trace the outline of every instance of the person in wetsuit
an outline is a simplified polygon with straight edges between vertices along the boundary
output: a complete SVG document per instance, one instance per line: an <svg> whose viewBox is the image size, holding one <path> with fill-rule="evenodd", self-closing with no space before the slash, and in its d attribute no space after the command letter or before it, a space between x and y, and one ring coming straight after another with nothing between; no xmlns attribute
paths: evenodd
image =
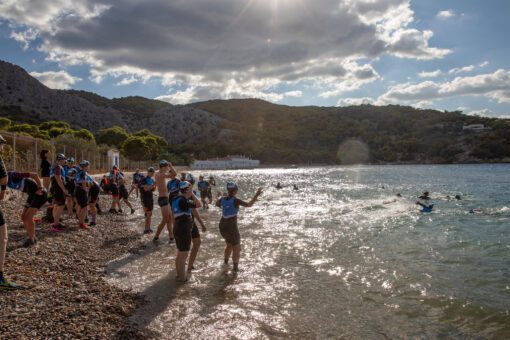
<svg viewBox="0 0 510 340"><path fill-rule="evenodd" d="M39 210L47 201L47 190L43 187L42 182L37 174L32 173L8 172L8 187L13 190L18 190L29 195L23 209L21 217L23 225L26 231L28 238L23 241L22 246L25 247L30 247L36 244L34 217Z"/></svg>
<svg viewBox="0 0 510 340"><path fill-rule="evenodd" d="M183 282L187 281L186 268L186 261L191 248L193 223L192 218L192 209L201 208L201 203L197 197L193 193L191 184L186 181L180 182L180 194L176 197L172 203L172 209L174 217L174 225L173 232L177 248L176 266L177 280Z"/></svg>
<svg viewBox="0 0 510 340"><path fill-rule="evenodd" d="M50 173L51 181L51 189L53 204L52 214L53 218L52 230L58 232L64 231L65 226L61 224L60 219L66 203L66 198L70 196L65 185L65 174L63 166L66 161L65 154L58 154L55 162L51 169Z"/></svg>
<svg viewBox="0 0 510 340"><path fill-rule="evenodd" d="M143 207L145 213L144 234L148 234L153 232L151 226L152 213L154 205L154 198L153 193L156 189L156 186L154 178L155 170L153 167L149 167L147 171L147 175L141 180L139 184L140 188L140 193Z"/></svg>
<svg viewBox="0 0 510 340"><path fill-rule="evenodd" d="M262 192L262 188L259 188L251 200L247 202L237 198L238 186L233 182L228 182L226 187L227 189L227 193L224 197L221 192L218 192L218 198L216 202L216 206L222 209L222 216L219 225L220 232L226 243L226 246L224 252L224 263L227 264L231 255L232 255L233 265L233 270L237 272L240 258L241 246L241 239L238 228L237 221L237 217L240 206L247 207L251 207L255 203Z"/></svg>
<svg viewBox="0 0 510 340"><path fill-rule="evenodd" d="M0 211L0 290L10 290L21 289L21 286L7 279L4 275L4 267L6 255L6 248L8 237L7 227L1 208ZM0 154L0 202L4 200L7 188L8 178L8 174L3 159ZM0 134L0 152L3 151L3 147L8 143Z"/></svg>

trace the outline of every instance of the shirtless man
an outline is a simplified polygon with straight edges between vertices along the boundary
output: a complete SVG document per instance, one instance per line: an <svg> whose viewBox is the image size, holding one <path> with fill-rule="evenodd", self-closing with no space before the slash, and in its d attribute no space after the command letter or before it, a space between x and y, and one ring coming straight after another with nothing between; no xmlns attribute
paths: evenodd
<svg viewBox="0 0 510 340"><path fill-rule="evenodd" d="M175 177L177 173L171 163L165 160L161 160L159 163L159 169L155 176L155 182L158 193L158 205L160 206L162 215L162 220L158 226L157 231L154 237L153 242L157 242L162 231L166 224L169 234L169 243L172 243L174 241L172 224L171 207L169 203L169 196L166 181Z"/></svg>

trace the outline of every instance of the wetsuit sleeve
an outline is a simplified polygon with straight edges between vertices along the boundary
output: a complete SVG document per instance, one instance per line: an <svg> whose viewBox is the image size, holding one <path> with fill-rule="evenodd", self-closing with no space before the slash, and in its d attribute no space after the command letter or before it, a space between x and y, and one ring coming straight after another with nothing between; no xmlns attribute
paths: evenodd
<svg viewBox="0 0 510 340"><path fill-rule="evenodd" d="M238 206L248 207L249 205L249 203L244 201L237 198L235 198L234 205L237 210L240 207Z"/></svg>

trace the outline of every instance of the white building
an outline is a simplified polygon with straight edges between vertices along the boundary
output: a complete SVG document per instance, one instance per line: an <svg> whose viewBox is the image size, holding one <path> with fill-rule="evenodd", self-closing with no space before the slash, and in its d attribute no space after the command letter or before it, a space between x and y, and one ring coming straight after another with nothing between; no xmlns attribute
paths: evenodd
<svg viewBox="0 0 510 340"><path fill-rule="evenodd" d="M253 160L244 156L236 155L219 158L204 160L195 160L191 165L191 169L247 169L256 168L260 166L260 160Z"/></svg>
<svg viewBox="0 0 510 340"><path fill-rule="evenodd" d="M484 131L491 130L491 128L489 127L487 127L483 124L472 124L468 125L464 124L462 130L465 131Z"/></svg>
<svg viewBox="0 0 510 340"><path fill-rule="evenodd" d="M111 149L107 151L108 167L110 169L115 165L120 166L120 154L119 150L115 149Z"/></svg>

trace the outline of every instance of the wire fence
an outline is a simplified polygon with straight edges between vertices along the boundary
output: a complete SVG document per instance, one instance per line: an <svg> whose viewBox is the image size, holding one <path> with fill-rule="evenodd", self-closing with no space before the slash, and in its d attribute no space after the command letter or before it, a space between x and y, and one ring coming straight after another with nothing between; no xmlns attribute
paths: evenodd
<svg viewBox="0 0 510 340"><path fill-rule="evenodd" d="M90 162L89 169L90 173L106 173L112 167L112 161L108 156L108 149L100 150L93 150L89 147L79 147L58 143L53 140L43 140L6 131L0 131L0 134L7 140L7 144L4 148L3 157L6 166L8 170L14 170L24 172L35 172L39 173L41 160L39 156L41 150L49 150L51 153L52 162L56 154L62 153L68 157L73 157L76 162L85 159ZM150 161L135 161L123 156L119 154L117 161L119 166L125 171L133 171L137 169L145 170L155 162Z"/></svg>

